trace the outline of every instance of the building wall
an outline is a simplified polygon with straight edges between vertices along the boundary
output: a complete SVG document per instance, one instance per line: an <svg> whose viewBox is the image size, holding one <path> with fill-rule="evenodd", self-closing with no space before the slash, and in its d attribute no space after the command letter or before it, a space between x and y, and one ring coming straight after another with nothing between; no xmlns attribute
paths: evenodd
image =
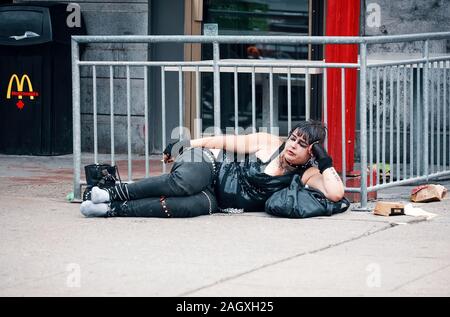
<svg viewBox="0 0 450 317"><path fill-rule="evenodd" d="M65 3L79 3L85 23L88 35L148 35L148 28L149 0L77 0L75 1L57 1ZM97 71L97 92L99 151L109 153L110 149L110 121L109 72L109 68L99 67ZM132 137L133 142L132 147L134 153L144 153L144 96L142 92L144 82L142 69L132 69L131 73ZM82 60L105 60L118 61L125 60L146 61L148 53L147 45L135 44L126 46L119 44L98 44L87 46L82 56ZM117 152L125 153L127 148L126 103L126 73L125 68L114 68L115 111L117 115L115 119L115 148ZM92 70L84 67L81 69L82 151L93 152ZM15 0L14 3L27 2L31 1Z"/></svg>
<svg viewBox="0 0 450 317"><path fill-rule="evenodd" d="M391 68L387 68L387 79L386 92L383 92L383 68L378 68L379 80L380 101L376 97L377 84L376 69L368 73L368 76L372 75L373 85L372 99L373 119L374 124L377 119L377 106L380 119L385 116L388 130L390 116L395 118L398 112L400 119L400 125L396 125L396 118L392 129L395 135L400 134L400 142L399 147L400 155L403 159L403 126L407 127L406 138L408 142L406 152L408 156L407 160L409 164L409 153L414 150L409 147L410 133L410 127L413 131L414 149L422 148L422 135L417 131L422 131L418 114L423 105L423 95L418 98L417 91L417 66L413 72L413 102L411 102L410 86L411 82L411 68L406 69L407 76L404 78L405 69L393 67L393 100L391 100L390 77ZM372 3L377 3L380 7L381 16L380 25L375 27L370 27L366 20L362 25L362 34L369 36L375 36L440 32L450 31L450 1L446 0L378 0L374 1L365 0L366 9ZM422 42L408 43L373 45L368 45L369 59L384 60L403 58L410 59L422 56L423 48L423 41ZM430 119L434 110L434 117L439 110L443 114L443 103L444 87L443 82L450 83L450 72L446 72L446 80L442 70L432 69L429 76L434 82L430 86L429 99ZM430 54L450 54L450 41L430 41ZM434 148L438 147L438 138L440 135L440 148L443 149L443 132L434 134ZM392 151L396 154L397 142L394 137L392 149L388 147L386 151L387 155ZM445 120L442 124L442 131L446 127L447 140L450 136L448 132L450 128L449 122ZM355 160L359 160L359 138L357 136L355 146L357 150ZM377 140L374 135L373 148L373 153L378 153ZM395 113L391 113L388 109L392 102ZM410 122L411 107L413 111L413 123ZM397 85L400 85L399 95L397 100ZM370 92L368 83L368 97L370 103ZM359 127L359 115L356 119ZM389 146L389 138L385 142ZM366 18L371 14L366 12ZM435 123L437 126L437 120L435 116ZM400 82L396 79L399 75Z"/></svg>
<svg viewBox="0 0 450 317"><path fill-rule="evenodd" d="M378 35L392 35L450 31L450 1L446 0L365 0L365 5L367 9L371 3L375 3L379 5L381 15L380 26L369 27L368 23L364 23L362 33L369 36ZM421 42L412 44L402 44L374 45L369 48L369 52L373 54L382 53L420 53L422 48ZM434 41L430 43L430 53L444 53L450 51L450 45L449 41ZM366 12L366 18L369 18L369 13Z"/></svg>

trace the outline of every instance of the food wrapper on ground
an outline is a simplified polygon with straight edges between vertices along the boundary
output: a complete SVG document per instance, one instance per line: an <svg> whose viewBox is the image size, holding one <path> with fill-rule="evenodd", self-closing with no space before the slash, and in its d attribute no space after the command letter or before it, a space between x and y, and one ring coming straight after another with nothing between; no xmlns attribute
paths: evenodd
<svg viewBox="0 0 450 317"><path fill-rule="evenodd" d="M425 202L440 201L445 198L445 197L447 193L447 189L444 187L440 185L430 184L426 184L428 185L423 185L415 187L412 191L411 194L411 201L416 202Z"/></svg>
<svg viewBox="0 0 450 317"><path fill-rule="evenodd" d="M425 220L430 220L436 217L438 215L430 212L429 212L417 207L413 207L412 204L406 204L405 207L405 215L416 217L424 217L427 219Z"/></svg>
<svg viewBox="0 0 450 317"><path fill-rule="evenodd" d="M388 202L380 201L378 202L377 202L374 209L374 213L375 215L384 216L391 216L404 215L404 209L405 207L403 203L393 202Z"/></svg>

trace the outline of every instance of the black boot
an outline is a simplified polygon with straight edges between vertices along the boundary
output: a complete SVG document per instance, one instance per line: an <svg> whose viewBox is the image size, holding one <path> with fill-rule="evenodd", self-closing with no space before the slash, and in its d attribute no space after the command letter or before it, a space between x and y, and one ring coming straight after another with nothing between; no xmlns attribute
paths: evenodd
<svg viewBox="0 0 450 317"><path fill-rule="evenodd" d="M118 184L114 186L109 188L105 188L105 190L109 193L109 197L111 202L116 201L127 201L131 199L128 188L128 184L124 183L122 184Z"/></svg>

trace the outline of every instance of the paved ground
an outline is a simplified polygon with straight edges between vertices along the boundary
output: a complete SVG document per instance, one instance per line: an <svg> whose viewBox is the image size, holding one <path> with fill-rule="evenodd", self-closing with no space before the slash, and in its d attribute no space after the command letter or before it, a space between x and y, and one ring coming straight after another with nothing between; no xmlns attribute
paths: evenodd
<svg viewBox="0 0 450 317"><path fill-rule="evenodd" d="M79 204L65 202L65 195L71 191L71 157L26 157L0 156L0 296L106 296L110 295L181 296L308 296L312 295L417 296L450 296L450 199L436 203L422 204L421 208L440 215L431 221L405 216L390 218L378 217L369 213L349 212L329 218L298 220L274 218L262 213L233 215L219 214L189 219L85 219L79 212ZM379 192L379 198L384 200L407 201L411 187L405 186ZM450 189L450 179L438 182ZM144 166L137 161L136 169L141 172ZM159 170L152 167L152 173Z"/></svg>

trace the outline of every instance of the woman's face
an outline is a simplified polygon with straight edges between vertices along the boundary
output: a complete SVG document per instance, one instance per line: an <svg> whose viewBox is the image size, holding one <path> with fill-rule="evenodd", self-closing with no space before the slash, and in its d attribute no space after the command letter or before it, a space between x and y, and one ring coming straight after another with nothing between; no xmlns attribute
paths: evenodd
<svg viewBox="0 0 450 317"><path fill-rule="evenodd" d="M309 161L312 155L311 149L312 145L308 144L303 136L299 136L294 131L286 142L284 150L284 157L289 164L294 165L302 165Z"/></svg>

